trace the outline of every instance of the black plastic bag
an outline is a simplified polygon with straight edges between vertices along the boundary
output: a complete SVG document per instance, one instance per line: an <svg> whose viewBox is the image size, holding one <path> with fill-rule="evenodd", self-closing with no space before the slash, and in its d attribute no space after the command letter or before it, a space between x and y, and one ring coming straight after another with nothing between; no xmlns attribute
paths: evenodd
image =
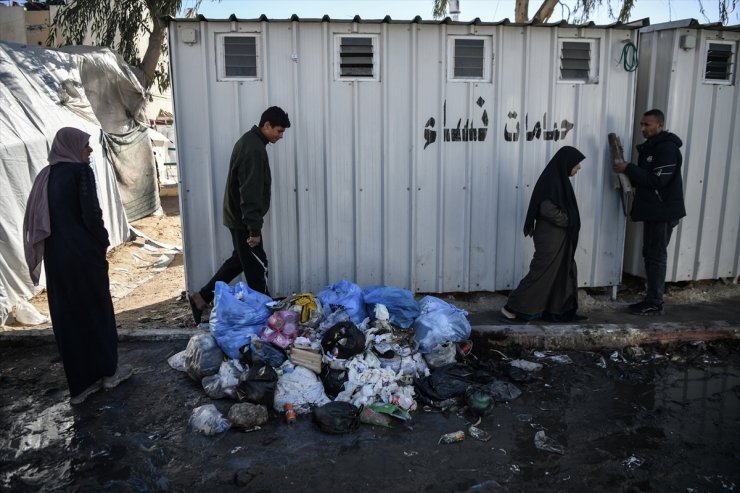
<svg viewBox="0 0 740 493"><path fill-rule="evenodd" d="M332 369L326 366L323 369L320 377L322 381L326 395L331 399L335 399L338 394L344 389L344 384L348 379L348 374L346 370L342 369Z"/></svg>
<svg viewBox="0 0 740 493"><path fill-rule="evenodd" d="M466 365L454 363L434 369L428 377L416 380L415 385L422 397L426 397L429 401L443 401L452 398L462 396L471 385L477 383L474 377L474 371Z"/></svg>
<svg viewBox="0 0 740 493"><path fill-rule="evenodd" d="M342 434L354 431L360 426L360 417L361 409L347 402L336 401L330 402L322 406L314 408L313 413L313 420L322 431L331 434Z"/></svg>
<svg viewBox="0 0 740 493"><path fill-rule="evenodd" d="M269 364L259 361L251 366L248 371L240 376L240 380L237 386L237 396L240 401L246 401L257 404L262 404L272 409L274 397L278 376L274 369Z"/></svg>
<svg viewBox="0 0 740 493"><path fill-rule="evenodd" d="M333 326L324 334L321 344L326 354L330 354L339 359L347 359L355 355L362 353L365 349L365 335L351 322L346 321L338 323Z"/></svg>

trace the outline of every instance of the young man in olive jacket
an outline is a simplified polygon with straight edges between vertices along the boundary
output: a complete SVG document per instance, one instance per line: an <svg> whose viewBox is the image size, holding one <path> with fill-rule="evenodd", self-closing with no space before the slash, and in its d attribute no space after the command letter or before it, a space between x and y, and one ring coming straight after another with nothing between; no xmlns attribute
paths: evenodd
<svg viewBox="0 0 740 493"><path fill-rule="evenodd" d="M233 147L225 189L223 212L223 223L230 230L234 250L230 258L226 260L209 282L198 291L190 295L189 299L195 323L200 324L203 310L213 301L216 281L230 282L243 271L249 288L269 295L267 284L268 264L261 232L264 217L269 210L271 194L271 174L266 147L268 143L275 143L282 138L286 128L290 128L288 113L274 105L263 112L258 126L254 126L239 139Z"/></svg>
<svg viewBox="0 0 740 493"><path fill-rule="evenodd" d="M682 156L679 149L682 145L681 139L674 134L663 130L665 119L664 115L660 110L654 109L644 113L640 123L642 133L646 141L636 146L639 154L638 164L618 162L613 165L613 170L618 173L626 173L636 188L636 192L631 215L632 221L643 221L643 253L647 284L646 295L644 301L628 306L628 312L639 315L653 315L662 314L667 262L667 248L674 228L680 219L686 215L681 174Z"/></svg>

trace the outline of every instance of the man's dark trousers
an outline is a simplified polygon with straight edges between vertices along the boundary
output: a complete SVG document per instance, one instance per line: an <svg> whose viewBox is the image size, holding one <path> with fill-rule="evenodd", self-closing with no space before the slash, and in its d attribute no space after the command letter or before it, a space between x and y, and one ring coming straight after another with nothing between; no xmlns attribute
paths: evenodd
<svg viewBox="0 0 740 493"><path fill-rule="evenodd" d="M207 303L211 303L214 297L215 283L219 281L229 283L243 271L247 284L253 290L269 295L267 284L268 262L263 246L263 242L253 248L247 244L248 230L230 229L234 250L230 258L226 260L205 286L198 291Z"/></svg>
<svg viewBox="0 0 740 493"><path fill-rule="evenodd" d="M665 287L665 281L667 266L667 247L670 241L673 229L677 225L678 221L645 221L643 225L643 248L642 252L646 274L647 286L647 291L645 301L656 306L662 306Z"/></svg>

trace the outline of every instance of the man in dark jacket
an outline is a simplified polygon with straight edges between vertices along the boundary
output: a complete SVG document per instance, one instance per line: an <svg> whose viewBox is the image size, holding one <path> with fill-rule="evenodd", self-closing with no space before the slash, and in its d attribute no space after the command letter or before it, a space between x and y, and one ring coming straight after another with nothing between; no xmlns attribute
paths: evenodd
<svg viewBox="0 0 740 493"><path fill-rule="evenodd" d="M631 214L632 221L643 221L643 254L647 284L645 301L628 306L629 313L641 315L653 315L662 314L667 260L667 248L674 228L680 219L686 215L684 203L681 173L682 157L680 150L683 142L674 134L663 130L665 119L664 115L660 110L655 109L645 112L640 122L642 133L646 141L636 146L639 154L638 164L618 162L613 165L613 170L618 173L626 173L637 189Z"/></svg>
<svg viewBox="0 0 740 493"><path fill-rule="evenodd" d="M290 127L288 113L274 105L263 112L258 126L254 126L237 141L232 152L225 190L223 212L223 223L230 230L234 251L204 287L191 295L189 299L195 323L200 324L202 312L213 299L216 281L230 282L243 271L249 288L269 295L267 284L268 264L261 232L264 217L269 210L271 194L271 174L266 147L268 143L275 143L283 137L285 129Z"/></svg>

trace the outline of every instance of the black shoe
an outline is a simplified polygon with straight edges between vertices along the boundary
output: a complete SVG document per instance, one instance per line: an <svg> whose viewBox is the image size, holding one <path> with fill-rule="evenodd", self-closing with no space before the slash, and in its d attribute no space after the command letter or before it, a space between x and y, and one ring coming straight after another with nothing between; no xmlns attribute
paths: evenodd
<svg viewBox="0 0 740 493"><path fill-rule="evenodd" d="M188 295L188 299L191 309L194 321L196 325L200 325L201 322L203 309L198 308L193 298L193 295Z"/></svg>
<svg viewBox="0 0 740 493"><path fill-rule="evenodd" d="M588 320L588 317L583 315L575 314L572 319L573 322L580 322Z"/></svg>
<svg viewBox="0 0 740 493"><path fill-rule="evenodd" d="M642 302L628 306L628 312L635 315L645 316L660 315L663 313L662 305L657 305L652 303L646 302Z"/></svg>

